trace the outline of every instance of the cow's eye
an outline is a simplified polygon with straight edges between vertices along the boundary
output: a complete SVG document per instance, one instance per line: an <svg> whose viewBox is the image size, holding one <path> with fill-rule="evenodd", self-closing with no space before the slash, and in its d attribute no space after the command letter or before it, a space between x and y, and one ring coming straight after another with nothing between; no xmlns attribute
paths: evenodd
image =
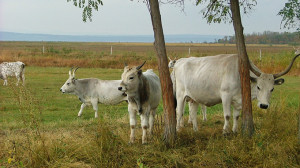
<svg viewBox="0 0 300 168"><path fill-rule="evenodd" d="M260 90L260 88L261 87L257 86L257 89Z"/></svg>
<svg viewBox="0 0 300 168"><path fill-rule="evenodd" d="M131 80L135 78L133 77L128 78Z"/></svg>
<svg viewBox="0 0 300 168"><path fill-rule="evenodd" d="M71 83L67 83L68 87L70 84Z"/></svg>
<svg viewBox="0 0 300 168"><path fill-rule="evenodd" d="M274 88L272 88L271 91L272 93L274 90Z"/></svg>

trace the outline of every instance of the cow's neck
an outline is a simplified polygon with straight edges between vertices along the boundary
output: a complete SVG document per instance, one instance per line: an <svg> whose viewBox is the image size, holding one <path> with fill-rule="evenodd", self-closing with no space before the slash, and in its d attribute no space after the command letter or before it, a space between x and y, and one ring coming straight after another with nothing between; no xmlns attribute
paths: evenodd
<svg viewBox="0 0 300 168"><path fill-rule="evenodd" d="M143 75L141 75L139 79L140 80L138 88L138 93L141 105L142 104L143 104L148 101L149 97L149 84L145 76Z"/></svg>
<svg viewBox="0 0 300 168"><path fill-rule="evenodd" d="M147 102L149 98L149 85L147 80L142 74L139 78L139 84L136 92L133 94L128 93L128 98L129 102L134 103L136 104L138 109L139 113L142 113L142 105L146 103L144 102Z"/></svg>
<svg viewBox="0 0 300 168"><path fill-rule="evenodd" d="M85 88L84 83L83 83L79 80L76 79L75 82L76 89L74 90L74 94L78 96L80 99L84 99L83 94L84 91L82 90Z"/></svg>

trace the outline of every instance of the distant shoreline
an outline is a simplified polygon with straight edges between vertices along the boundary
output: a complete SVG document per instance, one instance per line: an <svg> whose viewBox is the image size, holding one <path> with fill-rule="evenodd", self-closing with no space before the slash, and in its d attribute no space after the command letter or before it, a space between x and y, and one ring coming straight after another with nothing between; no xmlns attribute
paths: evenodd
<svg viewBox="0 0 300 168"><path fill-rule="evenodd" d="M154 38L153 35L61 35L39 34L28 34L24 33L4 32L0 32L0 41L42 41L65 42L131 42L146 43L150 43L154 42ZM188 34L186 35L165 35L165 42L168 43L211 43L215 42L224 37L223 35L196 35Z"/></svg>

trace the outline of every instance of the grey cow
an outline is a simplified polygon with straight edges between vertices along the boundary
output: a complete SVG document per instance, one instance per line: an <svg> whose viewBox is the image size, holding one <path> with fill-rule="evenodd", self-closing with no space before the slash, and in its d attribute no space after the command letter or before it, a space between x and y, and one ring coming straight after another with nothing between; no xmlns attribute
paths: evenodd
<svg viewBox="0 0 300 168"><path fill-rule="evenodd" d="M155 113L160 101L161 97L161 89L159 77L154 73L152 69L148 69L146 72L142 72L141 68L145 62L142 65L133 67L125 66L124 71L122 75L122 82L120 82L120 86L118 89L123 92L125 92L128 96L128 109L130 120L131 133L130 138L130 143L134 142L135 135L136 119L137 112L141 118L141 125L143 130L142 139L143 144L147 143L147 132L148 126L150 134L152 134L154 120L155 118Z"/></svg>
<svg viewBox="0 0 300 168"><path fill-rule="evenodd" d="M119 85L121 82L121 80L102 80L94 78L78 79L75 78L75 73L78 68L77 68L72 72L72 68L69 72L69 78L61 88L60 91L63 93L67 93L76 95L82 103L78 116L81 116L83 110L86 106L87 105L92 105L94 110L95 110L95 118L99 117L98 116L98 103L114 105L119 103L123 101L127 101L127 95L124 93L122 93L116 89Z"/></svg>
<svg viewBox="0 0 300 168"><path fill-rule="evenodd" d="M241 87L238 66L238 56L235 54L224 54L220 55L196 58L183 58L177 61L174 68L176 86L177 112L177 129L180 129L180 122L183 111L185 99L190 97L194 102L190 113L194 113L197 108L199 103L203 104L207 106L212 106L216 104L222 103L225 123L224 122L223 133L229 133L230 106L233 105L233 126L232 131L237 133L237 123L242 104ZM284 83L284 79L277 79L289 72L295 60L300 54L295 56L288 67L283 72L276 74L268 74L261 72L251 61L250 64L254 72L251 74L251 93L252 99L257 98L259 107L263 109L268 109L271 93L274 89L274 85L280 85Z"/></svg>

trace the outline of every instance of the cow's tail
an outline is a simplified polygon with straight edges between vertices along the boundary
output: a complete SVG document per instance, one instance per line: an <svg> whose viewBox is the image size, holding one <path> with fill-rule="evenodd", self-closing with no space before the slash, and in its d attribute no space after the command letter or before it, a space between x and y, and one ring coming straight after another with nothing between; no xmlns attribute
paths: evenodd
<svg viewBox="0 0 300 168"><path fill-rule="evenodd" d="M174 92L174 106L175 110L177 107L177 103L176 94Z"/></svg>
<svg viewBox="0 0 300 168"><path fill-rule="evenodd" d="M171 74L171 79L174 79L172 81L173 89L174 103L174 107L176 110L177 106L176 91L176 82L175 75L175 71L174 68Z"/></svg>

